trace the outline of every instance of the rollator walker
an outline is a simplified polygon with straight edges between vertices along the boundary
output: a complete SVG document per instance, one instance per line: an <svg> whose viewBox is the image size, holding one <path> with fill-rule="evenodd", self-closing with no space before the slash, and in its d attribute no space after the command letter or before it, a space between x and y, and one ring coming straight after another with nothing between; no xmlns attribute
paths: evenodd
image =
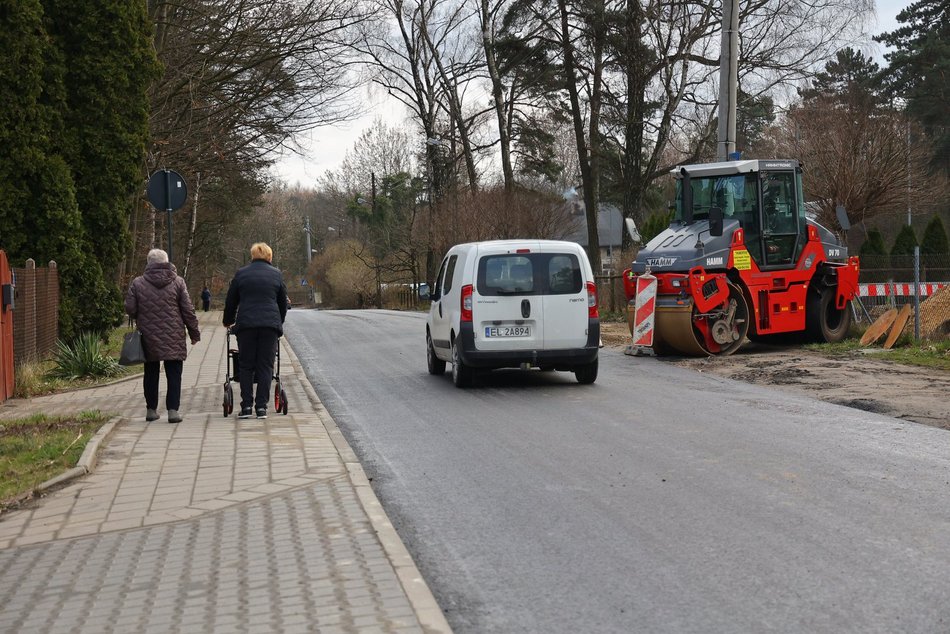
<svg viewBox="0 0 950 634"><path fill-rule="evenodd" d="M223 399L223 413L226 418L233 413L234 397L231 382L239 382L239 350L231 346L232 329L228 327L226 338L226 347L228 357L225 370L225 377L223 387L224 394ZM286 415L288 411L287 398L280 379L280 339L278 338L276 349L276 360L273 378L274 386L274 411Z"/></svg>

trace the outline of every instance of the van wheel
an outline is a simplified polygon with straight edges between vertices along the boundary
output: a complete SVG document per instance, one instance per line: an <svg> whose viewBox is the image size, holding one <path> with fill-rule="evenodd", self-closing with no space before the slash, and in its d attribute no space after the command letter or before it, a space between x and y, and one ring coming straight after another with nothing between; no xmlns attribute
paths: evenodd
<svg viewBox="0 0 950 634"><path fill-rule="evenodd" d="M431 337L427 331L426 339L427 349L427 363L429 375L441 375L445 373L446 362L438 358L435 353L432 342Z"/></svg>
<svg viewBox="0 0 950 634"><path fill-rule="evenodd" d="M472 383L473 370L462 363L456 342L453 339L452 346L452 357L453 361L452 374L452 379L455 386L460 388L469 387Z"/></svg>
<svg viewBox="0 0 950 634"><path fill-rule="evenodd" d="M596 358L592 363L573 367L576 379L581 384L593 384L596 380L598 373L598 361Z"/></svg>

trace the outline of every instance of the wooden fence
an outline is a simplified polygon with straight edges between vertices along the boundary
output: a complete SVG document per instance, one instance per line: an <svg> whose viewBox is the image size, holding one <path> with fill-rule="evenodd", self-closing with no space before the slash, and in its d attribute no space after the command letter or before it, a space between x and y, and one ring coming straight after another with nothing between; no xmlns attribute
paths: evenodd
<svg viewBox="0 0 950 634"><path fill-rule="evenodd" d="M13 268L16 293L13 313L14 319L14 363L19 364L48 358L55 351L58 337L59 283L56 263L52 260L47 268L37 268L33 259L27 259L25 268Z"/></svg>

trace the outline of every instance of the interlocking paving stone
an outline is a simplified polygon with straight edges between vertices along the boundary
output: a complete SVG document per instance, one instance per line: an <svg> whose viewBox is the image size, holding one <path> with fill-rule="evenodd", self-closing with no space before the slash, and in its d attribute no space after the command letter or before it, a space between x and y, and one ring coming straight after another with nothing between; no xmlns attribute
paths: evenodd
<svg viewBox="0 0 950 634"><path fill-rule="evenodd" d="M371 568L365 562L386 562L386 556L380 545L359 544L346 534L356 528L371 529L366 519L354 519L346 510L356 494L343 476L235 507L231 507L187 521L0 551L0 621L10 631L53 632L61 631L94 632L122 631L121 626L154 627L177 633L198 625L200 631L219 630L232 624L239 631L280 632L284 626L335 622L345 631L365 631L364 626L376 625L385 633L407 626L422 631L404 594L402 603L384 598L371 590L379 585L399 584L391 567ZM330 547L327 526L342 526L338 547ZM343 584L333 581L340 578L350 579Z"/></svg>
<svg viewBox="0 0 950 634"><path fill-rule="evenodd" d="M311 402L296 367L288 363L280 369L292 414L242 422L221 416L221 379L226 361L223 328L209 326L221 313L201 316L204 341L192 349L183 374L182 423L168 426L164 410L159 421L145 423L140 377L106 386L3 406L0 419L38 412L53 414L98 409L111 413L131 413L100 449L95 472L21 509L0 515L0 631L5 632L380 632L423 631L390 560L375 533L326 424L338 434L321 405Z"/></svg>

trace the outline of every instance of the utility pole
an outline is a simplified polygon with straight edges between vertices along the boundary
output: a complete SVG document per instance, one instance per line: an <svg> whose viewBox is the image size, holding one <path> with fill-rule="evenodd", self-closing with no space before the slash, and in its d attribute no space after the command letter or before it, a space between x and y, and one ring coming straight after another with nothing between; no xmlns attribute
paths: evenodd
<svg viewBox="0 0 950 634"><path fill-rule="evenodd" d="M907 225L912 226L912 220L911 213L912 209L911 204L911 159L910 155L911 151L911 135L909 117L906 112L906 104L905 107L906 128L907 138Z"/></svg>
<svg viewBox="0 0 950 634"><path fill-rule="evenodd" d="M721 45L717 159L721 161L729 160L736 150L736 108L738 75L739 0L723 0L723 15Z"/></svg>
<svg viewBox="0 0 950 634"><path fill-rule="evenodd" d="M305 222L306 244L306 255L308 264L312 260L311 239L311 232L310 219L309 215L305 217Z"/></svg>

